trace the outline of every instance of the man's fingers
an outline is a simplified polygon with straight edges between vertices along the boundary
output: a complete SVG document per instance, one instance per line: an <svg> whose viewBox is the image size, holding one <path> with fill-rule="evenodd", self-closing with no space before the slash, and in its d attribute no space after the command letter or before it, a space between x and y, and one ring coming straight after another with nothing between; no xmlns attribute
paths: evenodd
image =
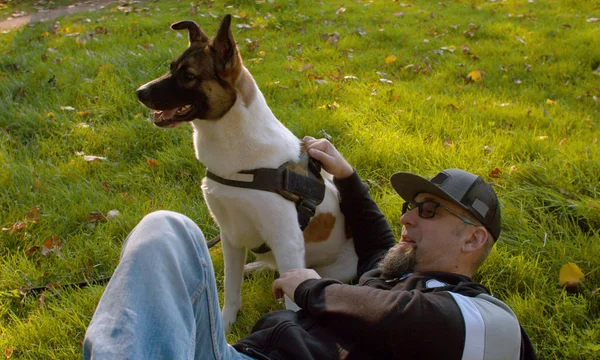
<svg viewBox="0 0 600 360"><path fill-rule="evenodd" d="M326 153L318 149L314 148L308 150L309 155L317 160L318 160L325 165L328 165L333 159L333 157Z"/></svg>
<svg viewBox="0 0 600 360"><path fill-rule="evenodd" d="M279 279L276 279L273 284L272 290L274 297L278 299L283 297L283 292L280 286L280 282Z"/></svg>

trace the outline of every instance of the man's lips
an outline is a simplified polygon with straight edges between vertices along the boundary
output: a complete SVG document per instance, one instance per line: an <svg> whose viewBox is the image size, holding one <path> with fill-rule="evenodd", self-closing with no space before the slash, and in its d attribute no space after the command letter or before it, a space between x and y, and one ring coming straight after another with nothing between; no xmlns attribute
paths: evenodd
<svg viewBox="0 0 600 360"><path fill-rule="evenodd" d="M400 241L400 242L405 243L409 243L416 244L416 242L406 235L402 235Z"/></svg>

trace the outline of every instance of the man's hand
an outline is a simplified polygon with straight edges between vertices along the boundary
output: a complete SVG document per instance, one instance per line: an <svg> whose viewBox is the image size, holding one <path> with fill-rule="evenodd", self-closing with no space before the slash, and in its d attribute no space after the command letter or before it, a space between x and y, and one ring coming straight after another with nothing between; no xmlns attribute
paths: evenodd
<svg viewBox="0 0 600 360"><path fill-rule="evenodd" d="M319 279L321 278L315 270L309 269L294 269L281 274L279 278L274 281L273 286L273 293L276 298L281 298L285 293L288 297L293 300L294 298L294 293L299 284L306 280L311 279Z"/></svg>
<svg viewBox="0 0 600 360"><path fill-rule="evenodd" d="M354 173L354 169L351 166L331 143L326 139L316 139L307 135L303 140L304 145L309 155L322 163L323 169L338 179L343 179L349 177Z"/></svg>

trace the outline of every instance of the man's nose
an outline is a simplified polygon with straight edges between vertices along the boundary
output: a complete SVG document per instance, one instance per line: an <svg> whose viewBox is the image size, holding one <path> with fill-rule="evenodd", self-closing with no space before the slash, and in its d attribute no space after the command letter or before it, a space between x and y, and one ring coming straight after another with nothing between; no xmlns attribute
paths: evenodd
<svg viewBox="0 0 600 360"><path fill-rule="evenodd" d="M418 212L418 208L415 208L408 211L401 216L400 221L402 225L414 225L419 217Z"/></svg>

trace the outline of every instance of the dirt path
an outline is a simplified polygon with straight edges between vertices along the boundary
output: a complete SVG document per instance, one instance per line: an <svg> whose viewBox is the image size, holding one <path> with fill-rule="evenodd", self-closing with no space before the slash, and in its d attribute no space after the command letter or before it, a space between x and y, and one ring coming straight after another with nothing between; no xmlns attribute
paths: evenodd
<svg viewBox="0 0 600 360"><path fill-rule="evenodd" d="M0 31L4 31L13 29L32 23L52 20L60 16L81 12L98 10L118 1L119 0L87 0L70 5L49 10L44 12L40 12L10 19L0 20Z"/></svg>

